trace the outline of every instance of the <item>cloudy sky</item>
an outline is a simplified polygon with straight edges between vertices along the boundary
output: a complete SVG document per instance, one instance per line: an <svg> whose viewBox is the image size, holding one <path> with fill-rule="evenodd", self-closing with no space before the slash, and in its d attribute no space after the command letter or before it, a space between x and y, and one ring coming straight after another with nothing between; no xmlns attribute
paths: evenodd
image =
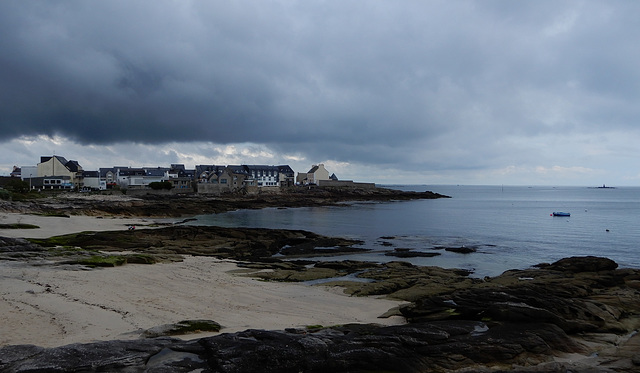
<svg viewBox="0 0 640 373"><path fill-rule="evenodd" d="M41 156L54 154L78 161L86 170L115 166L167 166L172 163L195 164L290 164L295 171L307 171L312 164L323 163L340 178L381 183L558 185L640 185L640 47L640 1L514 1L510 0L374 1L191 1L185 0L91 1L36 1L8 0L0 1L0 175L8 175L13 166L36 165Z"/></svg>

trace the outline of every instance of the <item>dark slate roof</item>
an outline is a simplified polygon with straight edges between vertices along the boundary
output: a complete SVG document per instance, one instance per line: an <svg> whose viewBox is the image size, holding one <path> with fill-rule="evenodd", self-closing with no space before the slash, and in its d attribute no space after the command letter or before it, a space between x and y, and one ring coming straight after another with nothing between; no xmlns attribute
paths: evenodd
<svg viewBox="0 0 640 373"><path fill-rule="evenodd" d="M146 171L144 169L140 168L130 168L126 167L128 168L118 168L118 172L120 176L142 176L146 175Z"/></svg>
<svg viewBox="0 0 640 373"><path fill-rule="evenodd" d="M180 170L184 171L185 169L185 168L184 164L171 164L170 169L173 171L180 171Z"/></svg>
<svg viewBox="0 0 640 373"><path fill-rule="evenodd" d="M246 165L230 165L226 167L233 173L238 174L250 175L250 172Z"/></svg>
<svg viewBox="0 0 640 373"><path fill-rule="evenodd" d="M167 172L171 169L167 168L157 167L159 168L143 168L146 173L147 176L164 176L165 174L165 172Z"/></svg>
<svg viewBox="0 0 640 373"><path fill-rule="evenodd" d="M317 166L313 166L308 172L309 173L314 173L318 170L319 166L315 165Z"/></svg>
<svg viewBox="0 0 640 373"><path fill-rule="evenodd" d="M278 172L279 172L288 176L292 176L291 177L295 176L295 173L291 167L288 166L290 165L282 165L278 166Z"/></svg>
<svg viewBox="0 0 640 373"><path fill-rule="evenodd" d="M116 173L116 168L114 167L111 168L99 168L99 171L100 177L104 178L108 172Z"/></svg>
<svg viewBox="0 0 640 373"><path fill-rule="evenodd" d="M195 168L195 172L198 177L200 177L203 173L207 173L209 176L213 174L220 175L226 167L227 166L206 165L196 165Z"/></svg>
<svg viewBox="0 0 640 373"><path fill-rule="evenodd" d="M82 176L86 178L88 177L91 178L99 178L100 176L100 175L99 171L83 171Z"/></svg>
<svg viewBox="0 0 640 373"><path fill-rule="evenodd" d="M73 172L77 172L81 170L82 168L77 161L71 160L65 164L66 168Z"/></svg>
<svg viewBox="0 0 640 373"><path fill-rule="evenodd" d="M66 165L68 162L64 157L58 156L41 156L41 163L44 163L50 160L54 157L58 159L62 164Z"/></svg>

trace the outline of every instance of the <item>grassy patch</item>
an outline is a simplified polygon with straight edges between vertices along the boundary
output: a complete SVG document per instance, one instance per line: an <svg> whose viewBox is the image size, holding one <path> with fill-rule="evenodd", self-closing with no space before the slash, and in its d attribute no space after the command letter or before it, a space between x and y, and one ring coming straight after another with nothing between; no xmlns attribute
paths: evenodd
<svg viewBox="0 0 640 373"><path fill-rule="evenodd" d="M72 246L58 246L51 248L47 249L47 250L51 255L56 256L63 256L74 255L88 251L81 248Z"/></svg>
<svg viewBox="0 0 640 373"><path fill-rule="evenodd" d="M113 255L107 256L94 255L90 257L73 260L70 264L74 264L85 265L91 267L113 267L122 265L128 262L127 261L126 257Z"/></svg>
<svg viewBox="0 0 640 373"><path fill-rule="evenodd" d="M28 240L33 243L46 247L65 246L76 246L72 244L77 241L79 236L88 234L86 232L82 232L80 233L76 233L64 235L49 237L50 238L36 239L32 238Z"/></svg>
<svg viewBox="0 0 640 373"><path fill-rule="evenodd" d="M40 228L39 226L30 224L14 223L12 224L0 224L0 229L36 229Z"/></svg>

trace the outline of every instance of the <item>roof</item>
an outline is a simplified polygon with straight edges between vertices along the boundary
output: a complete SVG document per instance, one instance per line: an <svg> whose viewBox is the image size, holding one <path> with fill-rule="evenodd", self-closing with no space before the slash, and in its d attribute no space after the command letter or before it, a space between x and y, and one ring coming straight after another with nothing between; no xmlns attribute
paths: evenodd
<svg viewBox="0 0 640 373"><path fill-rule="evenodd" d="M47 162L53 158L57 158L59 162L66 165L66 164L68 161L63 157L53 155L55 156L41 156L41 163L43 163Z"/></svg>
<svg viewBox="0 0 640 373"><path fill-rule="evenodd" d="M83 177L88 178L86 177L95 178L99 178L100 174L99 171L83 171L82 174Z"/></svg>
<svg viewBox="0 0 640 373"><path fill-rule="evenodd" d="M288 165L279 165L281 166L277 166L280 173L281 173L285 174L289 176L294 176L295 174L295 173L292 168Z"/></svg>
<svg viewBox="0 0 640 373"><path fill-rule="evenodd" d="M54 157L70 171L73 172L77 172L82 171L82 167L80 165L78 161L72 160L68 160L65 158L61 156L41 156L41 162L39 163L45 163L54 158Z"/></svg>

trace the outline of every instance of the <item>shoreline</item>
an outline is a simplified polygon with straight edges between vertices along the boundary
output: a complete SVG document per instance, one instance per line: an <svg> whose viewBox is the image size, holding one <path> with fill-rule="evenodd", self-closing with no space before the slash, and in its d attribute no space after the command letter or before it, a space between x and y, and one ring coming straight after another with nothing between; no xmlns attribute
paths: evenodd
<svg viewBox="0 0 640 373"><path fill-rule="evenodd" d="M157 223L154 219L140 218L110 217L105 218L80 215L70 215L69 217L49 216L19 213L4 213L0 218L0 224L13 224L17 223L34 225L40 227L31 229L0 229L0 237L23 238L48 238L54 236L87 231L107 231L126 230L130 226L134 226L141 229Z"/></svg>
<svg viewBox="0 0 640 373"><path fill-rule="evenodd" d="M637 291L640 287L640 273L633 269L617 269L617 262L598 257L574 257L528 270L510 270L495 278L470 279L467 273L435 267L419 267L400 261L383 266L367 265L374 283L333 283L315 286L256 279L283 279L313 271L317 274L354 270L362 264L345 262L317 264L308 269L303 262L284 264L258 260L269 257L285 242L298 242L301 233L312 247L329 238L299 231L202 228L177 225L153 231L157 222L142 218L59 217L15 214L3 216L3 220L39 225L39 229L0 231L33 238L87 231L97 232L54 244L87 247L87 251L77 255L91 255L97 246L109 254L125 248L176 251L184 260L93 269L80 265L70 265L47 255L37 255L26 260L19 240L4 240L10 260L0 261L0 367L13 367L16 373L35 365L77 367L79 363L70 356L100 350L92 357L94 366L111 367L114 353L124 366L147 366L152 358L168 366L195 359L204 365L217 363L218 351L237 351L239 367L255 355L246 350L265 344L276 353L270 364L301 364L296 354L318 353L313 364L328 364L327 354L351 351L358 359L345 361L354 366L382 358L390 369L399 365L463 367L493 361L497 370L503 364L529 366L533 368L615 366L624 369L640 362L637 347L640 342ZM210 320L223 326L220 332L207 332L161 338L142 339L144 331L185 320ZM237 261L224 256L230 248L243 258ZM134 232L124 231L134 221L143 225ZM256 252L256 262L242 255ZM415 349L416 343L426 349L424 355ZM130 360L130 353L140 354L140 360ZM390 343L399 353L388 355ZM60 363L58 354L71 357ZM170 357L158 352L167 347ZM213 346L213 350L202 350L202 346ZM362 350L372 355L363 359ZM280 356L292 356L292 363ZM259 236L260 246L252 247Z"/></svg>
<svg viewBox="0 0 640 373"><path fill-rule="evenodd" d="M341 287L263 281L235 273L242 270L234 260L185 255L182 262L147 264L128 264L111 268L90 269L79 265L54 265L45 260L15 261L0 261L1 284L0 297L0 347L21 344L30 344L46 347L54 347L75 343L86 343L103 340L128 340L140 338L141 331L162 325L193 319L210 319L223 325L220 333L200 333L180 336L189 339L253 329L277 330L315 325L328 326L349 323L378 323L384 325L398 325L406 323L402 317L377 318L389 310L405 303L374 297L351 297L343 293ZM0 237L25 238L43 238L87 231L124 231L131 225L137 225L136 230L154 229L157 220L140 218L103 218L80 215L65 217L7 213L0 218L2 224L20 223L38 225L36 229L0 229Z"/></svg>

